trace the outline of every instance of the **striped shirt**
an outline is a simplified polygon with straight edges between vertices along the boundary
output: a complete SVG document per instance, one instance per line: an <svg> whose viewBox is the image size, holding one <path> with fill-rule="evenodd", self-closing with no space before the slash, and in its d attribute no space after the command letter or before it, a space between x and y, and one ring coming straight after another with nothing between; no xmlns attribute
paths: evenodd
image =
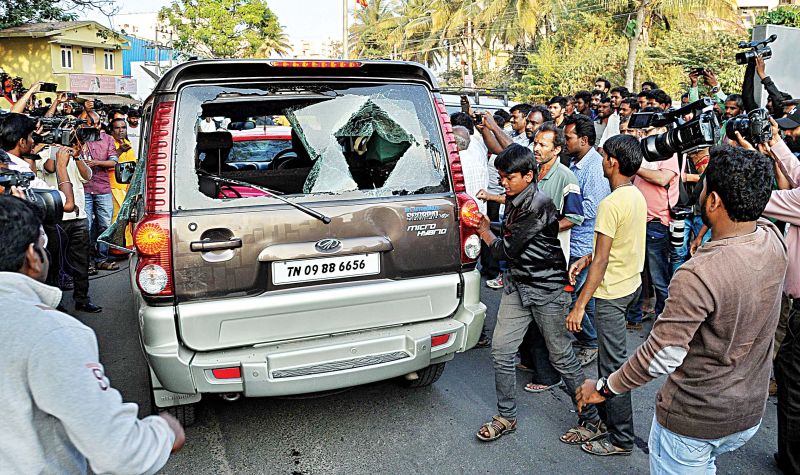
<svg viewBox="0 0 800 475"><path fill-rule="evenodd" d="M597 206L611 192L609 183L603 174L602 163L602 157L593 147L580 161L571 161L570 168L577 178L581 193L584 219L582 223L573 227L570 242L570 252L571 258L576 258L591 254L593 249L593 240Z"/></svg>

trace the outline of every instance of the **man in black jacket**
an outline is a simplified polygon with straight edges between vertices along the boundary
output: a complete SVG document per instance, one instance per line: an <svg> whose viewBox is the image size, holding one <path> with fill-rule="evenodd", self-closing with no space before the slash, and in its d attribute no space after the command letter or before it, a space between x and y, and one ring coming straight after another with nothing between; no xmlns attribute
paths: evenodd
<svg viewBox="0 0 800 475"><path fill-rule="evenodd" d="M514 143L498 155L495 161L507 198L502 237L496 237L490 229L488 216L482 216L479 228L480 237L488 246L494 257L508 262L509 268L504 277L505 285L492 341L492 348L499 415L494 416L492 421L484 424L476 435L480 440L489 441L516 430L515 373L515 354L530 324L535 322L545 340L553 367L560 373L574 402L574 392L586 378L573 351L565 320L571 301L565 258L558 237L560 215L551 199L536 187L536 163L530 150ZM596 408L592 407L580 414L578 426L569 430L587 434L588 439L604 437L605 431Z"/></svg>

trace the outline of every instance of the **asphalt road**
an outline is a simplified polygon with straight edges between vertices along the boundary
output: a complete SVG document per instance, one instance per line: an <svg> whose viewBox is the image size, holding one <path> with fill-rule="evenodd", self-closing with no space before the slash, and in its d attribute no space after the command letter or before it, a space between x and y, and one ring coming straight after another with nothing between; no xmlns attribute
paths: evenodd
<svg viewBox="0 0 800 475"><path fill-rule="evenodd" d="M595 474L648 472L647 440L654 409L654 399L659 380L633 393L637 447L631 456L601 458L583 453L579 448L562 444L557 438L577 420L567 395L560 389L534 395L522 391L526 373L518 373L519 430L491 443L480 442L473 434L496 413L493 373L489 349L479 349L460 354L448 364L442 378L431 387L413 390L404 389L391 382L375 383L320 397L243 399L231 404L211 396L200 404L197 425L186 429L187 443L182 451L173 456L161 473L176 474L285 474L296 475L338 473L357 474L388 473L454 474L467 473L521 474L526 473ZM145 367L140 351L127 274L124 270L115 274L103 272L92 281L90 292L94 301L104 307L104 312L96 315L77 314L78 318L96 330L102 360L113 386L121 391L125 400L147 404L149 400ZM765 474L778 473L772 461L776 438L776 400L770 399L760 431L742 448L717 460L719 473ZM483 288L482 295L493 325L501 292ZM628 333L629 352L635 349L645 338L646 331ZM69 292L65 294L65 303L72 308Z"/></svg>

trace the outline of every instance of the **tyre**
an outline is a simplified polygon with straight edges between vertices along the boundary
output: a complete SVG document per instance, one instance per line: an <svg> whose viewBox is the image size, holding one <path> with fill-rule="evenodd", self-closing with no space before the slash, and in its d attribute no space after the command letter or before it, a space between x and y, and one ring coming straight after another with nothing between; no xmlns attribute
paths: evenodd
<svg viewBox="0 0 800 475"><path fill-rule="evenodd" d="M443 373L446 363L437 363L417 371L418 379L412 380L408 380L401 378L399 381L401 385L407 388L418 388L428 386L436 382L440 378Z"/></svg>
<svg viewBox="0 0 800 475"><path fill-rule="evenodd" d="M165 411L177 419L183 427L189 427L195 424L196 420L196 404L188 404L184 405L174 406L161 409L161 411Z"/></svg>

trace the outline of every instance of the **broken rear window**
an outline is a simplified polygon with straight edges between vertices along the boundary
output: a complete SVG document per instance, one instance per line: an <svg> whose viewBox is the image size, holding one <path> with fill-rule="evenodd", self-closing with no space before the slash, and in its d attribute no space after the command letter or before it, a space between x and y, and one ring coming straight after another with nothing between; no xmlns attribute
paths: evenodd
<svg viewBox="0 0 800 475"><path fill-rule="evenodd" d="M197 190L209 200L233 200L243 198L262 198L254 201L271 200L261 188L302 199L316 195L353 198L448 192L446 157L437 120L428 89L421 85L405 84L389 85L295 84L291 86L273 84L250 88L246 87L190 86L180 93L176 143L179 170L190 169L195 173L176 173L178 200L188 208L197 207Z"/></svg>

